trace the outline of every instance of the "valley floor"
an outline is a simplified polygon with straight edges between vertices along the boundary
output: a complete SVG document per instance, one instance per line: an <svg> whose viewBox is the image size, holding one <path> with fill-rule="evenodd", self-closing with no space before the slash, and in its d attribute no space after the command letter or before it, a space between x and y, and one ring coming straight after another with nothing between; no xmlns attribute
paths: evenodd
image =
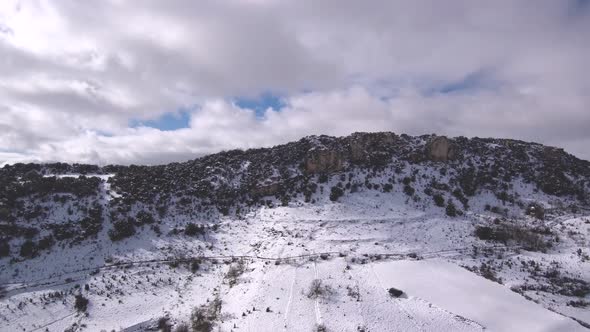
<svg viewBox="0 0 590 332"><path fill-rule="evenodd" d="M446 218L428 212L395 208L396 204L383 204L368 208L367 202L347 202L347 204L331 204L320 208L312 206L263 209L244 218L223 220L219 232L204 237L164 236L154 239L153 235L142 234L119 245L105 246L107 239L100 239L81 248L64 248L29 261L13 264L1 261L0 284L6 285L6 297L0 300L0 331L119 331L144 331L156 325L159 318L167 317L172 325L188 322L194 308L212 303L217 297L223 303L215 324L222 331L313 331L322 325L329 331L558 331L582 331L587 329L570 317L590 323L589 310L566 305L573 297L526 290L522 295L512 291L510 287L537 282L521 262L536 261L541 270L557 262L569 274L584 280L590 280L590 265L575 255L576 250L588 245L587 240L575 241L564 237L560 246L547 253L534 253L512 248L493 247L473 237L474 225L480 217ZM464 267L480 266L489 262L504 263L495 271L502 284L486 279ZM571 217L560 220L566 234L568 225L588 234L587 219ZM87 313L77 312L74 307L74 295L81 292L89 301ZM401 290L405 294L397 299L389 295L391 286ZM317 292L310 292L315 282Z"/></svg>

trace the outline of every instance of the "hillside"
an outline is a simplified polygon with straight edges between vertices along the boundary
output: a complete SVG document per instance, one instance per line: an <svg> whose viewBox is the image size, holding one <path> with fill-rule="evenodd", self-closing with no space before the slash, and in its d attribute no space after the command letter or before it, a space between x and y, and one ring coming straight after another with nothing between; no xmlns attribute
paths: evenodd
<svg viewBox="0 0 590 332"><path fill-rule="evenodd" d="M568 154L561 149L509 139L453 138L431 135L415 137L388 133L358 133L345 137L314 136L271 148L224 152L181 163L156 166L17 164L0 168L0 331L138 331L174 328L191 321L204 328L239 331L411 331L447 330L452 331L507 330L512 326L531 331L584 330L590 326L590 163ZM389 295L391 286L405 292L400 298Z"/></svg>

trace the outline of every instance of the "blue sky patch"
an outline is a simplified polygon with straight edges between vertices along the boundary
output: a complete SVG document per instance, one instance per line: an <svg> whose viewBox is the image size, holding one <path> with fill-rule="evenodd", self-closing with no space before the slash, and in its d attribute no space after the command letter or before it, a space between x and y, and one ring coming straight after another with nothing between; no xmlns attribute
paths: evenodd
<svg viewBox="0 0 590 332"><path fill-rule="evenodd" d="M247 98L240 97L233 99L236 105L241 108L245 108L255 110L257 117L263 116L266 109L271 108L276 111L278 111L286 105L282 97L271 93L264 93L259 96L255 98L245 97Z"/></svg>
<svg viewBox="0 0 590 332"><path fill-rule="evenodd" d="M177 112L169 112L164 114L158 118L153 120L138 120L134 119L130 121L129 126L135 128L143 126L155 128L164 131L173 131L178 129L187 128L189 127L190 115L188 111L184 110L181 110Z"/></svg>

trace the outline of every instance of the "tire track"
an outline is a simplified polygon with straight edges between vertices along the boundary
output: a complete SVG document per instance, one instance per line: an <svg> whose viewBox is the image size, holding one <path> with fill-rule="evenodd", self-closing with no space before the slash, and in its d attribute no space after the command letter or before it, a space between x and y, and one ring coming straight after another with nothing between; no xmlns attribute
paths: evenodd
<svg viewBox="0 0 590 332"><path fill-rule="evenodd" d="M361 307L360 302L360 287L358 279L349 269L345 269L346 273L351 277L354 282L359 293L359 301L356 302L356 305L357 311L361 319L361 326L366 326L366 319Z"/></svg>
<svg viewBox="0 0 590 332"><path fill-rule="evenodd" d="M290 286L289 295L288 301L285 309L284 320L284 331L288 331L289 319L289 315L291 307L294 292L294 288L297 275L298 268L294 266L294 269L293 278Z"/></svg>
<svg viewBox="0 0 590 332"><path fill-rule="evenodd" d="M314 253L280 257L271 257L255 255L239 255L197 256L185 258L169 258L120 262L99 266L77 269L47 278L42 278L26 281L18 281L0 284L1 287L17 286L7 290L8 296L15 295L21 291L37 287L59 285L60 283L65 284L80 280L89 276L87 275L80 276L75 274L83 273L94 274L100 271L141 266L153 264L182 263L189 263L196 259L204 261L224 260L228 259L235 260L252 260L294 262L298 260L319 258L326 255L333 256L340 254L339 250L330 252ZM409 259L429 259L441 257L451 257L455 255L465 254L473 250L472 246L471 247L457 248L426 252L398 253L391 253L373 254L385 258L398 260ZM520 249L520 247L491 246L479 248L482 250L500 250L503 252ZM71 278L66 278L64 283L63 278L71 275L76 275Z"/></svg>
<svg viewBox="0 0 590 332"><path fill-rule="evenodd" d="M317 325L321 325L322 323L322 319L320 310L319 305L319 299L316 297L314 301L315 303L315 313L316 323ZM317 266L316 262L314 260L313 264L314 270L314 277L319 280Z"/></svg>
<svg viewBox="0 0 590 332"><path fill-rule="evenodd" d="M404 308L394 299L388 299L393 302L397 308L407 316L409 320L415 328L415 331L425 331L423 324L422 326L418 326L418 325L415 318ZM378 283L382 289L384 289L387 293L388 289L383 285L382 281L375 271L371 262L369 266L372 273L378 282Z"/></svg>

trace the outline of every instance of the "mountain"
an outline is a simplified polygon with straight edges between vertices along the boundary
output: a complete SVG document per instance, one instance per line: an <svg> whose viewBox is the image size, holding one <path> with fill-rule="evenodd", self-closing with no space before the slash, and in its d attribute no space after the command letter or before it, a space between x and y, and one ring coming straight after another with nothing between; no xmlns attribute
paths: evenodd
<svg viewBox="0 0 590 332"><path fill-rule="evenodd" d="M58 163L8 165L0 171L0 331L33 330L74 331L182 329L182 324L190 322L192 330L320 331L501 330L515 328L532 331L584 330L590 323L590 249L590 164L554 147L508 139L400 135L385 133L356 133L346 137L313 136L272 148L226 151L186 162L155 166L102 166Z"/></svg>

